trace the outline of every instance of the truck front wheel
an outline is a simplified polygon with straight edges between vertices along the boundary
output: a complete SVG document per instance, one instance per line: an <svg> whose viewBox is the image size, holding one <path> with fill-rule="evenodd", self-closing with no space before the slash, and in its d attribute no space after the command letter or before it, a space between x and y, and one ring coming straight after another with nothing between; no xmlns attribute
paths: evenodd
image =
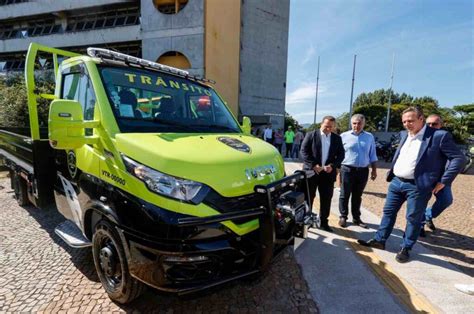
<svg viewBox="0 0 474 314"><path fill-rule="evenodd" d="M93 238L93 255L95 267L102 285L111 299L116 302L123 304L129 303L140 295L144 289L144 285L134 278L130 276L124 250L118 235L112 224L105 220L101 220L96 226Z"/></svg>
<svg viewBox="0 0 474 314"><path fill-rule="evenodd" d="M15 197L17 201L17 203L21 206L25 206L29 204L26 181L19 175L16 172L12 171L10 175L11 177L12 186L14 190Z"/></svg>

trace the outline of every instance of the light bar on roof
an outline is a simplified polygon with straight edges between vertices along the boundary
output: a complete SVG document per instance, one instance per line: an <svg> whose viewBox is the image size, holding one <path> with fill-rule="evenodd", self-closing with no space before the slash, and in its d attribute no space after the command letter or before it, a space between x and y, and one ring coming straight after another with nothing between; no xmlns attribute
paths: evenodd
<svg viewBox="0 0 474 314"><path fill-rule="evenodd" d="M153 62L135 57L121 53L101 48L94 48L92 47L87 49L88 56L107 59L111 59L125 62L126 63L134 64L142 66L154 68L159 70L181 75L184 76L189 76L189 72L184 70Z"/></svg>

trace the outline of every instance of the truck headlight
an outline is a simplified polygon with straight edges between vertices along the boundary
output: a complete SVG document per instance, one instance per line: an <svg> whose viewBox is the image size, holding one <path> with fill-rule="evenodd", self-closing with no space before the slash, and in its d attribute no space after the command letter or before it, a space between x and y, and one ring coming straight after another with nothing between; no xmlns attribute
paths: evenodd
<svg viewBox="0 0 474 314"><path fill-rule="evenodd" d="M141 164L123 155L121 156L125 164L127 171L144 182L150 190L162 195L180 200L196 202L195 200L204 185L194 181L178 178L165 174Z"/></svg>

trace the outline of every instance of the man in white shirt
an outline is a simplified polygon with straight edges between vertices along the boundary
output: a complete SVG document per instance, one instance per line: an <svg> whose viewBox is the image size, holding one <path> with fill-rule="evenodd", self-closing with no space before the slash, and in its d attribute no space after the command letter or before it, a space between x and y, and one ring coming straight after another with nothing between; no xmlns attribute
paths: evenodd
<svg viewBox="0 0 474 314"><path fill-rule="evenodd" d="M273 135L272 125L270 124L268 124L266 128L264 130L263 139L268 143L272 143L272 133Z"/></svg>
<svg viewBox="0 0 474 314"><path fill-rule="evenodd" d="M368 241L358 240L361 245L384 249L386 241L392 232L398 212L405 201L407 202L406 223L401 249L395 257L398 262L403 263L409 261L409 252L416 242L420 232L426 206L432 193L436 194L442 190L446 185L450 185L465 163L465 158L455 144L450 134L443 130L438 130L425 125L423 113L419 108L409 107L402 113L402 121L407 132L402 131L401 136L400 146L395 154L392 167L388 173L387 179L390 183L383 211L383 216L378 230L373 239ZM449 166L445 166L449 159Z"/></svg>

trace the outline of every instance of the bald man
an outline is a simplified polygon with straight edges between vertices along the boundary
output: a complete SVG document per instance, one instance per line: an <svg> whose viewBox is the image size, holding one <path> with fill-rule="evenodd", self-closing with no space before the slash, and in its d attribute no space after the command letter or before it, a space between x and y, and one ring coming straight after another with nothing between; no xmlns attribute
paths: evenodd
<svg viewBox="0 0 474 314"><path fill-rule="evenodd" d="M436 200L432 207L427 207L425 213L425 223L428 228L432 231L437 230L433 222L433 218L437 217L446 209L453 203L453 197L451 187L451 185L446 185L442 190L435 194ZM435 114L430 114L426 120L426 124L430 127L437 129L441 129L443 126L443 120L439 115ZM420 237L425 237L426 235L423 224L420 234Z"/></svg>

